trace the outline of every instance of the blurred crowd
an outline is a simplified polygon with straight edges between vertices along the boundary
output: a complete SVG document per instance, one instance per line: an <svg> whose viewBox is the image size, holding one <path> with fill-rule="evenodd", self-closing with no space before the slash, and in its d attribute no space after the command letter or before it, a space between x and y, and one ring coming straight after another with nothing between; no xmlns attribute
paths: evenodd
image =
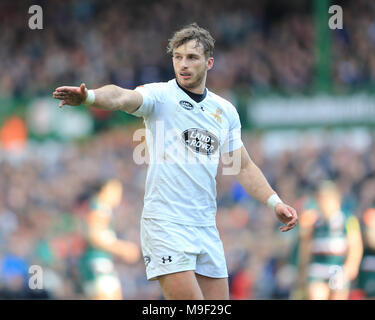
<svg viewBox="0 0 375 320"><path fill-rule="evenodd" d="M124 197L120 205L115 211L115 230L119 237L140 244L139 233L139 224L143 200L146 165L135 165L133 158L133 151L138 142L132 140L134 129L114 129L79 143L37 142L29 141L23 150L0 152L0 298L20 297L25 298L85 299L77 263L85 247L84 222L89 208L77 200L90 184L100 179L119 178L124 186ZM293 140L279 133L258 134L244 133L243 140L256 164L260 167L283 200L300 210L303 199L312 194L315 185L322 179L332 178L336 181L343 196L343 206L360 218L364 210L374 204L375 198L375 137L367 131L338 134L330 132L295 134ZM281 299L290 297L296 277L296 270L290 260L297 235L296 229L285 234L279 231L279 224L271 210L249 197L232 176L222 175L220 167L217 178L218 184L217 200L218 204L217 225L223 241L228 265L231 295L231 299ZM143 258L135 264L127 264L115 258L115 265L123 286L124 299L162 299L158 283L146 281ZM43 271L43 290L29 290L30 275L29 268L33 265L41 266Z"/></svg>
<svg viewBox="0 0 375 320"><path fill-rule="evenodd" d="M209 0L204 2L183 0L179 1L100 1L96 0L66 1L38 1L43 10L43 30L31 30L27 27L29 2L5 0L0 2L0 61L0 96L19 96L51 93L52 88L62 85L77 85L83 80L90 88L112 83L129 88L148 82L168 80L174 76L170 60L166 53L167 40L171 37L174 31L184 25L195 21L202 26L209 29L216 40L215 65L209 78L209 87L217 90L241 86L246 89L266 91L272 89L280 89L284 91L303 91L311 89L314 79L315 34L312 1L281 1L277 3L270 1L221 1ZM375 3L370 0L353 1L341 1L344 9L344 30L332 31L333 59L332 73L334 84L346 87L367 85L375 81L375 58L373 54L375 43Z"/></svg>

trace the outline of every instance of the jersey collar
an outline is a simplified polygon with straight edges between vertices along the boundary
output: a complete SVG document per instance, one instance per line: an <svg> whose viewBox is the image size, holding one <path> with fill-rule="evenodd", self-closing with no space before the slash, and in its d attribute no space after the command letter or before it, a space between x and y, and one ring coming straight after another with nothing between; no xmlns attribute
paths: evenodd
<svg viewBox="0 0 375 320"><path fill-rule="evenodd" d="M184 88L178 83L177 79L175 79L176 83L180 89L181 89L192 99L196 102L198 103L204 100L207 94L207 90L205 87L203 94L196 94L189 91Z"/></svg>

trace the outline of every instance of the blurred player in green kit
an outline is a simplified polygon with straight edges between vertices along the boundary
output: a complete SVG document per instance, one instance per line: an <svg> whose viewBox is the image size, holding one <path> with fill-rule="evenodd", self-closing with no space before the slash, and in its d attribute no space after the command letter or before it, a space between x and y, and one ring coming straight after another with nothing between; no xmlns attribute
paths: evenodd
<svg viewBox="0 0 375 320"><path fill-rule="evenodd" d="M307 291L304 296L312 300L319 300L338 299L343 300L348 299L350 291L351 282L357 277L363 252L363 247L359 223L357 218L350 213L343 211L341 207L341 196L335 184L330 181L323 181L319 186L315 198L306 203L306 209L301 213L300 220L300 238L298 254L299 278L299 288L305 287ZM306 279L308 284L301 286L301 277Z"/></svg>
<svg viewBox="0 0 375 320"><path fill-rule="evenodd" d="M97 186L97 191L90 198L90 211L87 217L86 226L86 238L87 242L85 251L81 257L79 264L81 279L82 279L85 296L90 299L105 300L115 300L122 299L122 293L121 284L113 264L113 257L118 257L127 263L134 263L138 261L140 256L140 251L137 245L132 242L118 239L112 229L113 211L120 204L122 197L122 185L120 181L113 179L105 183Z"/></svg>
<svg viewBox="0 0 375 320"><path fill-rule="evenodd" d="M362 218L362 225L364 244L364 253L359 272L358 279L358 287L362 292L362 297L366 299L375 299L375 208L369 208L363 213Z"/></svg>

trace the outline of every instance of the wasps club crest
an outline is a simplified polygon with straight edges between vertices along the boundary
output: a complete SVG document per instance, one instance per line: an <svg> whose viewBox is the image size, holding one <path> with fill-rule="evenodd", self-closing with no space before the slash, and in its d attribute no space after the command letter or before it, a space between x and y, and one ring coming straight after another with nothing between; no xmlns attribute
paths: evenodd
<svg viewBox="0 0 375 320"><path fill-rule="evenodd" d="M208 131L203 129L195 128L191 128L186 130L182 133L182 138L184 142L186 147L187 147L194 152L206 155L212 155L217 151L219 143L218 139L215 135Z"/></svg>
<svg viewBox="0 0 375 320"><path fill-rule="evenodd" d="M217 108L216 113L210 113L212 117L213 116L215 118L218 123L222 123L221 117L223 112L220 108Z"/></svg>

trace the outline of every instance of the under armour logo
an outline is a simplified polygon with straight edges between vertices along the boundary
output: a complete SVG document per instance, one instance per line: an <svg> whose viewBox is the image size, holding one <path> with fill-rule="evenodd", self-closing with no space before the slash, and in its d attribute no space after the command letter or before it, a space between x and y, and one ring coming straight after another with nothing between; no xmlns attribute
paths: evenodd
<svg viewBox="0 0 375 320"><path fill-rule="evenodd" d="M144 256L145 266L147 267L151 260L152 259L148 256Z"/></svg>
<svg viewBox="0 0 375 320"><path fill-rule="evenodd" d="M163 264L167 262L168 260L168 262L172 262L172 257L170 256L166 257L162 257L162 260Z"/></svg>

